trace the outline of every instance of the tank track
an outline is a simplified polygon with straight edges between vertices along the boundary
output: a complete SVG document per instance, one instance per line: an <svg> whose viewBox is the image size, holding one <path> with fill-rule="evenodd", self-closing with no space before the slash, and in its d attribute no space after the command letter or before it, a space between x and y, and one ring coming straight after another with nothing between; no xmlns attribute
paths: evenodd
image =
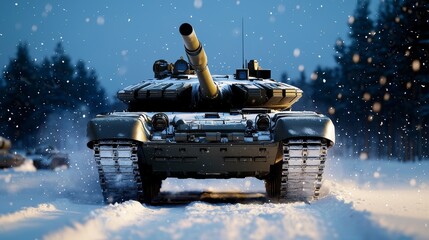
<svg viewBox="0 0 429 240"><path fill-rule="evenodd" d="M281 163L280 194L280 200L293 201L309 201L319 198L320 190L322 183L322 176L325 164L327 153L327 145L325 141L309 139L299 139L297 140L290 140L283 144L283 159ZM98 169L100 180L100 184L105 202L110 203L132 200L144 201L144 193L142 179L138 163L138 147L136 143L132 141L113 141L103 140L94 144L94 156Z"/></svg>
<svg viewBox="0 0 429 240"><path fill-rule="evenodd" d="M137 144L131 141L100 141L94 144L94 156L97 166L99 174L101 187L105 203L122 202L128 200L137 200L139 201L143 199L143 195L142 182L138 162L138 148Z"/></svg>
<svg viewBox="0 0 429 240"><path fill-rule="evenodd" d="M314 139L299 139L297 140L290 140L283 145L283 159L281 175L280 198L287 201L308 201L317 199L319 196L322 183L322 176L325 164L327 153L327 145L325 141Z"/></svg>

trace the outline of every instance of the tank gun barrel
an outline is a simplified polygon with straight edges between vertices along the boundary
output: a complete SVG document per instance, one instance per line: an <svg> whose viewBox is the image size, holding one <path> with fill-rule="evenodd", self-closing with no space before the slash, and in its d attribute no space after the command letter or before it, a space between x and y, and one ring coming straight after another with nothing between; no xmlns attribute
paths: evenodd
<svg viewBox="0 0 429 240"><path fill-rule="evenodd" d="M216 85L213 80L208 67L207 58L206 54L202 45L198 39L192 26L188 23L183 23L179 29L181 35L184 41L185 48L189 61L191 65L195 70L200 84L200 88L202 93L206 98L213 99L217 97L219 93L219 91Z"/></svg>

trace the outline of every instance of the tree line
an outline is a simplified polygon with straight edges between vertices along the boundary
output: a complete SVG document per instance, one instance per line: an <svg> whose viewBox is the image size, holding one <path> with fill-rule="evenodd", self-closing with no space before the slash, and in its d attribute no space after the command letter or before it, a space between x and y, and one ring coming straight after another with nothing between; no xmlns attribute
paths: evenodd
<svg viewBox="0 0 429 240"><path fill-rule="evenodd" d="M61 129L61 125L48 123L51 116L58 116L54 121L66 120L72 122L78 122L99 112L107 111L109 104L108 98L104 89L98 80L95 70L88 68L82 59L73 64L70 57L66 54L61 42L56 45L52 58L46 57L39 63L31 58L27 44L21 42L17 47L16 57L11 59L4 69L0 82L0 135L9 138L16 145L22 147L34 147L50 138L69 137L70 129ZM56 129L49 129L55 125Z"/></svg>
<svg viewBox="0 0 429 240"><path fill-rule="evenodd" d="M390 158L404 160L413 160L429 157L428 141L429 137L428 125L429 112L429 4L423 0L386 0L380 2L377 20L370 19L369 0L358 0L355 12L349 19L349 31L350 44L341 39L336 40L334 57L337 65L333 67L318 67L307 81L304 76L293 83L302 88L308 96L307 100L302 103L305 107L314 107L319 111L330 116L336 124L338 140L345 145L353 148L354 152L364 159L368 158Z"/></svg>

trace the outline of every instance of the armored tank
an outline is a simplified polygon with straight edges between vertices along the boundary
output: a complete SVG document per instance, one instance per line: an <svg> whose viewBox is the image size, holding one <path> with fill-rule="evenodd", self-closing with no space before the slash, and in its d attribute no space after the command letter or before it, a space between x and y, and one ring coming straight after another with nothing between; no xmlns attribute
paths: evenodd
<svg viewBox="0 0 429 240"><path fill-rule="evenodd" d="M60 152L59 150L52 146L40 146L32 150L27 151L26 156L33 160L33 164L36 169L47 169L51 170L66 169L70 167L68 154Z"/></svg>
<svg viewBox="0 0 429 240"><path fill-rule="evenodd" d="M192 26L184 22L179 29L188 61L182 58L173 64L163 60L156 60L153 66L154 77L123 89L117 93L117 97L128 105L128 111L100 115L89 121L87 131L89 148L93 149L95 159L100 177L100 183L105 202L119 202L132 199L150 203L159 194L162 181L168 178L195 178L199 179L212 178L216 179L254 177L265 181L267 198L277 201L309 201L318 198L328 149L335 144L335 127L329 118L319 113L306 111L292 111L291 106L304 94L299 88L271 79L271 71L262 69L256 60L251 60L246 68L236 70L234 74L218 75L210 74L205 51Z"/></svg>

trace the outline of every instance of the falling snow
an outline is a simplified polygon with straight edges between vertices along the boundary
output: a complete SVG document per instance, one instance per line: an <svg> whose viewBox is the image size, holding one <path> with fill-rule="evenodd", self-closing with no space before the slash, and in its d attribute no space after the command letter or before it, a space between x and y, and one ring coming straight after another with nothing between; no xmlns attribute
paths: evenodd
<svg viewBox="0 0 429 240"><path fill-rule="evenodd" d="M323 1L319 3L298 1L221 1L197 0L180 3L157 1L144 3L113 2L102 5L79 0L52 3L40 2L1 2L0 62L3 66L0 82L0 134L18 140L11 153L25 155L28 150L25 145L53 144L71 156L71 169L37 170L32 159L27 159L22 166L0 170L0 239L7 239L231 239L426 239L429 235L429 182L428 119L429 113L428 72L429 40L427 29L428 8L423 1L400 0L401 8L389 9L391 1L357 1ZM189 180L168 179L163 182L160 196L185 198L184 204L151 206L132 201L107 205L103 203L97 171L91 152L87 150L85 130L88 120L98 113L126 109L125 105L111 99L120 88L153 77L152 64L157 58L173 62L185 54L177 28L183 22L189 22L195 25L206 50L211 71L217 74L232 74L242 65L242 58L258 60L265 69L271 69L273 78L300 87L305 94L292 110L318 111L329 116L336 126L337 142L328 155L321 197L318 201L275 204L265 198L264 182L253 178L220 180ZM220 194L240 195L233 203L213 198ZM209 203L194 194L209 194ZM313 134L313 129L304 127L303 132ZM0 156L6 152L1 148Z"/></svg>

